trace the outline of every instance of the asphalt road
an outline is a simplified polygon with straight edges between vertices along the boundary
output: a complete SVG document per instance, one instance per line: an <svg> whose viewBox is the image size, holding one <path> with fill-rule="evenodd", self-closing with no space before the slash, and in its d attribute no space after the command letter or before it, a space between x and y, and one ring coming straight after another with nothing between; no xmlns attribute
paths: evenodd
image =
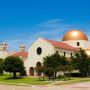
<svg viewBox="0 0 90 90"><path fill-rule="evenodd" d="M30 86L32 87L24 86L18 86L10 85L6 85L0 84L0 90L90 90L90 82L86 82L84 83L80 83L68 85L60 86L61 85L57 86Z"/></svg>

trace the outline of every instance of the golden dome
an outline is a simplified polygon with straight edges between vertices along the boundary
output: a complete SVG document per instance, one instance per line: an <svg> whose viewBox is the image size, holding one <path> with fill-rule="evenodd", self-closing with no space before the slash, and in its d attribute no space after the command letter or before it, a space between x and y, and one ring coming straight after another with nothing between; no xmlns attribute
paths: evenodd
<svg viewBox="0 0 90 90"><path fill-rule="evenodd" d="M81 31L77 30L71 30L67 32L63 38L63 41L74 40L84 40L88 41L88 37Z"/></svg>

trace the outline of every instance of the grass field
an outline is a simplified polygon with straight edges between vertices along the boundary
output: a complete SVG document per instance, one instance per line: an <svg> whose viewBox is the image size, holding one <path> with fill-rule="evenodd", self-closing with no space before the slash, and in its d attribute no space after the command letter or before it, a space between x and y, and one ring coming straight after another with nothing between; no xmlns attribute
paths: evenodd
<svg viewBox="0 0 90 90"><path fill-rule="evenodd" d="M14 79L9 78L12 77L11 74L3 74L5 75L1 75L0 78L0 83L4 84L8 84L21 85L46 85L57 82L58 81L52 82L54 81L47 81L49 80L45 78L45 81L41 80L38 79L40 78L34 78L26 77ZM61 85L64 84L62 85L66 84L70 84L79 82L83 82L90 81L90 78L71 78L71 80L69 80L66 78L67 79L62 78L62 79L59 80L64 82L60 83L59 81L56 85L60 85L59 84Z"/></svg>
<svg viewBox="0 0 90 90"><path fill-rule="evenodd" d="M75 78L70 78L72 79L64 82L63 82L55 84L56 85L66 85L75 83L84 82L90 82L90 78L83 78L73 77Z"/></svg>
<svg viewBox="0 0 90 90"><path fill-rule="evenodd" d="M41 81L37 78L24 77L22 78L13 79L9 78L12 76L9 74L4 74L6 75L1 75L0 78L0 83L8 83L17 84L21 84L25 85L23 84L36 85L45 85L50 83L51 82L42 81L41 79Z"/></svg>

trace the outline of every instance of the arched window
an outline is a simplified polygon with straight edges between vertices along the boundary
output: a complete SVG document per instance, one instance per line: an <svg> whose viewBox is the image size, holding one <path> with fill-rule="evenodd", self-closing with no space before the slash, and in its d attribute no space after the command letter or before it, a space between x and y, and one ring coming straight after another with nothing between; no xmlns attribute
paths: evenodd
<svg viewBox="0 0 90 90"><path fill-rule="evenodd" d="M37 67L41 67L41 63L39 62L37 62L36 65Z"/></svg>
<svg viewBox="0 0 90 90"><path fill-rule="evenodd" d="M34 68L32 66L29 70L30 74L30 76L34 76Z"/></svg>

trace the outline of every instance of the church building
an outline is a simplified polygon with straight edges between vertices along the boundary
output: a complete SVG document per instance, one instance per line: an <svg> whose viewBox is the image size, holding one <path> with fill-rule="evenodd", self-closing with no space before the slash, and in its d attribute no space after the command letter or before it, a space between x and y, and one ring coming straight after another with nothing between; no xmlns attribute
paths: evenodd
<svg viewBox="0 0 90 90"><path fill-rule="evenodd" d="M37 74L34 68L35 68L37 64L42 64L43 62L43 58L48 55L55 53L57 53L66 57L69 58L73 55L80 50L80 48L84 49L87 53L89 56L90 54L90 41L89 43L88 38L82 31L76 30L71 30L67 32L64 36L63 38L62 36L62 40L61 42L59 41L51 40L43 38L38 38L30 47L28 51L28 57L26 61L25 62L26 71L28 76L37 76Z"/></svg>
<svg viewBox="0 0 90 90"><path fill-rule="evenodd" d="M6 43L5 42L0 45L0 58L1 58L5 59L6 57L11 56L20 57L24 62L25 67L27 75L30 76L38 76L38 75L35 70L35 66L36 68L37 64L42 65L43 63L43 58L47 56L52 54L57 53L66 57L66 58L70 58L72 56L77 52L81 49L80 48L84 49L89 56L90 54L90 41L89 41L87 36L82 31L76 30L71 30L67 32L66 33L62 38L62 41L57 41L43 38L39 38L32 44L28 50L28 51L27 53L26 49L24 45L22 45L19 47L19 51L11 52L8 51L8 44Z"/></svg>
<svg viewBox="0 0 90 90"><path fill-rule="evenodd" d="M24 45L20 45L19 50L20 51L17 51L9 52L8 48L8 44L5 42L3 42L0 46L0 58L4 59L9 56L11 56L20 57L24 62L28 57L28 51L27 53L26 49Z"/></svg>

